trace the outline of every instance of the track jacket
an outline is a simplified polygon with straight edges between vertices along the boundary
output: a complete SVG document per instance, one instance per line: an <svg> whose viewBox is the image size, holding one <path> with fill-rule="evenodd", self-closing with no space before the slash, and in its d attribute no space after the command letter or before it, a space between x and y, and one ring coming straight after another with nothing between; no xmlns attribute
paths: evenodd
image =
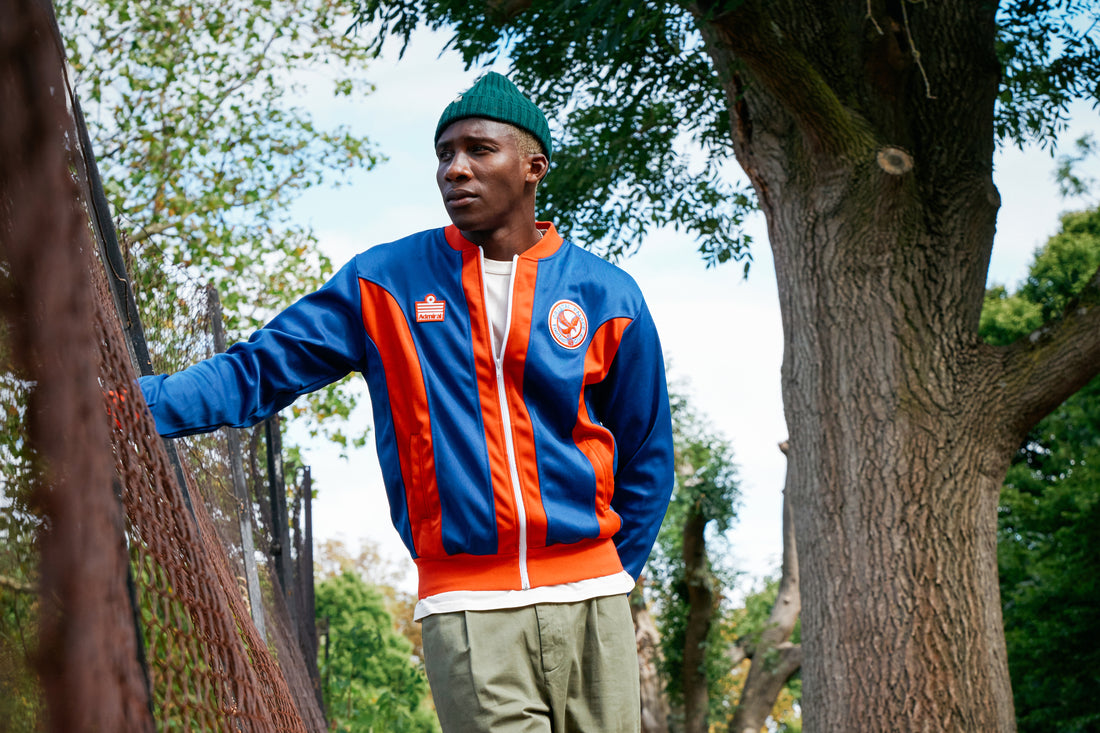
<svg viewBox="0 0 1100 733"><path fill-rule="evenodd" d="M449 591L516 590L571 583L626 571L638 578L656 536L673 487L673 455L670 414L659 339L638 287L625 272L559 237L552 225L540 224L546 235L514 262L507 334L499 362L492 351L480 249L463 238L455 226L422 232L360 253L320 289L287 308L245 342L174 375L141 378L141 386L161 434L171 437L258 422L305 394L358 370L368 380L377 444L393 522L418 566L420 599Z"/></svg>

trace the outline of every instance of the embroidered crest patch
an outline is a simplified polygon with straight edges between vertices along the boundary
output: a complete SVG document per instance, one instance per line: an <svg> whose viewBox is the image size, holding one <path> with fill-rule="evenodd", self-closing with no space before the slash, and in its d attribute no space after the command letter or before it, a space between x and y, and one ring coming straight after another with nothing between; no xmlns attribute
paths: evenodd
<svg viewBox="0 0 1100 733"><path fill-rule="evenodd" d="M549 315L549 330L555 341L562 346L568 349L576 349L583 343L587 335L588 329L587 318L580 306L570 300L559 300L551 307Z"/></svg>
<svg viewBox="0 0 1100 733"><path fill-rule="evenodd" d="M437 300L433 294L428 294L424 301L415 301L415 317L417 323L428 322L444 321L446 302Z"/></svg>

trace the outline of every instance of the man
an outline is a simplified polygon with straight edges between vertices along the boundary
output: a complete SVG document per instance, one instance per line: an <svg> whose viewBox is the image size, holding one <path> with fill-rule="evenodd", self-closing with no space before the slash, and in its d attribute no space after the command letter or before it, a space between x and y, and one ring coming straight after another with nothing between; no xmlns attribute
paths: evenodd
<svg viewBox="0 0 1100 733"><path fill-rule="evenodd" d="M436 129L437 182L453 225L369 249L354 258L321 289L297 302L242 344L175 375L143 378L141 386L162 434L172 436L253 423L353 370L362 372L370 388L378 450L394 523L419 569L419 598L414 617L422 621L426 669L443 730L450 731L633 731L639 729L638 672L627 594L640 574L666 510L673 483L671 424L661 351L652 320L635 282L619 269L560 238L553 225L535 220L535 193L550 164L551 142L546 118L506 77L490 72L446 108Z"/></svg>

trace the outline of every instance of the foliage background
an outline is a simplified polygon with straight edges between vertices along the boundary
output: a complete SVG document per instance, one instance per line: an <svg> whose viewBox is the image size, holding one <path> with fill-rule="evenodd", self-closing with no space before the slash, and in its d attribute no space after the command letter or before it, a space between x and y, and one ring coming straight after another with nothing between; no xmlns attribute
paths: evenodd
<svg viewBox="0 0 1100 733"><path fill-rule="evenodd" d="M1015 458L1002 490L999 514L999 570L1009 658L1019 729L1024 733L1052 730L1088 731L1100 724L1100 645L1095 644L1095 631L1100 623L1100 522L1100 379L1095 379L1032 429ZM1061 229L1034 257L1028 277L1013 294L1000 287L989 290L982 316L982 334L992 343L1005 343L1037 329L1054 314L1060 313L1100 265L1100 208L1064 214Z"/></svg>
<svg viewBox="0 0 1100 733"><path fill-rule="evenodd" d="M344 125L319 125L299 99L304 90L301 71L321 66L329 71L325 94L358 99L372 90L364 75L372 54L361 40L343 33L350 22L344 6L335 0L261 0L257 2L194 0L148 3L131 0L61 0L55 7L108 199L114 212L140 312L148 323L171 323L174 312L182 323L195 316L175 292L180 286L214 283L222 299L228 343L240 340L282 308L321 285L333 270L312 229L292 215L291 205L304 191L317 186L340 187L351 170L372 168L382 158L369 140ZM343 427L357 395L344 381L300 400L292 412L309 423L309 435L323 435L344 446L363 443L367 431L360 424L349 436ZM153 349L174 339L171 326L146 334Z"/></svg>
<svg viewBox="0 0 1100 733"><path fill-rule="evenodd" d="M353 573L347 572L317 583L317 620L327 628L321 672L326 713L334 730L362 732L372 731L417 732L431 733L438 730L434 714L423 705L427 692L427 682L422 669L413 660L412 645L394 630L392 617L385 609L382 594Z"/></svg>

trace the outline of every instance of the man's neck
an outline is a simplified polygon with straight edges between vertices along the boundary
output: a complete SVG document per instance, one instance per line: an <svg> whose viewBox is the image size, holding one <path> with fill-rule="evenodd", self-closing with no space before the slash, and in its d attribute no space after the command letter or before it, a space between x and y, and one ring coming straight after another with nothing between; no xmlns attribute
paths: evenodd
<svg viewBox="0 0 1100 733"><path fill-rule="evenodd" d="M514 230L510 229L500 229L489 232L469 232L460 230L462 235L469 241L480 246L486 258L494 260L507 261L512 260L514 256L522 254L535 245L543 237L543 231L536 227L533 219L527 224Z"/></svg>

